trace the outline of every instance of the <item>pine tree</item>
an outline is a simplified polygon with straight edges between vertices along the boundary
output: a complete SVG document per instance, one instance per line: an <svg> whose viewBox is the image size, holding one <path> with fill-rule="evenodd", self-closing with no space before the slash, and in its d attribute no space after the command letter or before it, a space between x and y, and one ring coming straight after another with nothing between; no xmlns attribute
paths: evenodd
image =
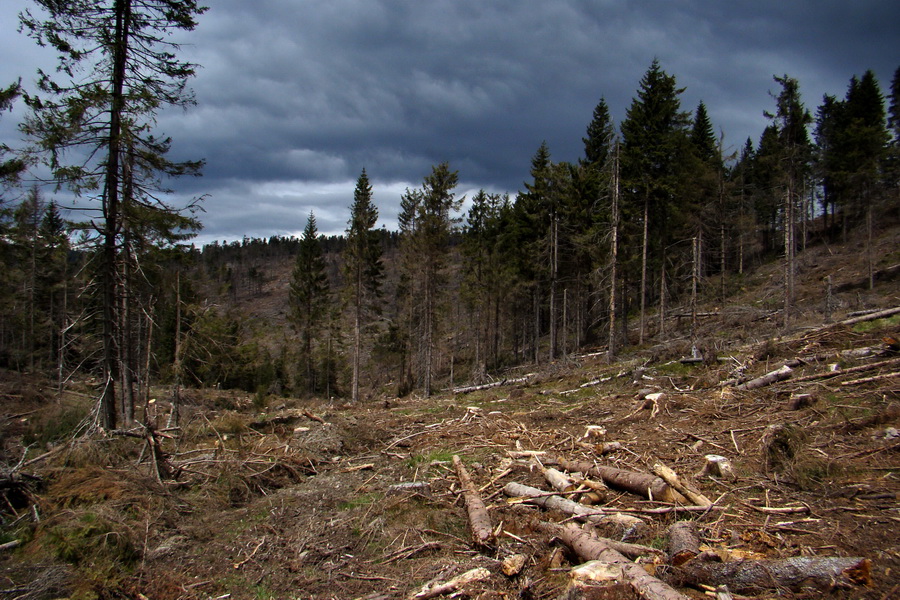
<svg viewBox="0 0 900 600"><path fill-rule="evenodd" d="M25 95L31 112L20 128L33 143L32 151L45 157L56 182L94 201L100 218L96 220L97 245L102 249L100 281L103 336L103 386L100 402L101 426L110 429L117 425L116 382L131 369L130 358L120 353L132 335L127 329L134 320L119 313L123 308L136 312L124 303L119 281L128 281L124 259L132 253L126 232L136 235L141 226L161 232L164 239L177 228L198 228L198 221L161 201L161 177L198 173L201 162L173 162L166 158L172 140L152 135L157 112L167 106L190 106L195 101L184 85L194 73L195 66L177 59L177 47L168 36L176 30L193 30L196 16L206 11L193 0L118 0L64 2L35 0L50 16L43 22L26 10L20 17L23 29L39 44L52 46L59 53L58 82L49 74L39 70L38 88L44 97ZM141 218L141 225L129 221Z"/></svg>
<svg viewBox="0 0 900 600"><path fill-rule="evenodd" d="M317 229L315 214L311 211L301 238L292 275L289 292L290 319L301 338L307 392L311 393L317 390L313 367L313 342L323 327L322 320L326 312L329 290L325 263Z"/></svg>
<svg viewBox="0 0 900 600"><path fill-rule="evenodd" d="M777 187L783 198L782 213L784 248L784 300L783 317L785 328L790 322L794 294L797 205L810 170L811 146L807 128L813 119L802 103L797 80L785 75L781 77L775 76L774 80L782 87L781 91L776 97L776 113L765 113L771 119L777 142L777 147L774 158L779 162L775 171L779 180Z"/></svg>
<svg viewBox="0 0 900 600"><path fill-rule="evenodd" d="M372 187L369 182L365 168L357 180L346 238L346 247L344 253L344 268L348 297L352 312L354 337L351 394L353 402L358 402L360 397L359 389L363 331L366 325L364 321L367 313L376 310L381 284L384 276L381 258L382 249L378 235L374 229L378 218L378 211L372 200Z"/></svg>
<svg viewBox="0 0 900 600"><path fill-rule="evenodd" d="M480 190L472 199L462 237L463 275L461 296L473 314L472 325L474 336L474 382L479 384L486 375L488 367L496 367L498 362L501 305L508 282L507 272L501 261L501 231L503 215L509 205L509 197Z"/></svg>
<svg viewBox="0 0 900 600"><path fill-rule="evenodd" d="M641 224L640 289L639 293L640 313L639 342L643 344L651 253L656 256L655 263L662 268L664 251L678 228L674 218L678 216L677 192L687 137L688 115L681 111L679 96L684 90L677 87L675 76L668 75L661 67L658 60L654 60L641 81L637 96L632 102L621 125L622 142L621 159L622 184L624 189L622 212L625 222L637 222Z"/></svg>
<svg viewBox="0 0 900 600"><path fill-rule="evenodd" d="M401 230L403 260L405 272L405 295L407 303L407 325L409 340L414 338L409 333L415 329L418 333L420 362L422 369L422 380L423 392L426 397L432 394L435 342L440 325L438 316L445 280L446 255L448 250L451 230L456 220L453 214L461 207L462 199L455 199L455 191L458 181L458 171L451 171L447 162L432 167L432 173L425 177L420 190L407 190L401 198L401 212L398 218Z"/></svg>
<svg viewBox="0 0 900 600"><path fill-rule="evenodd" d="M0 192L2 192L4 187L16 182L19 176L24 170L26 166L24 161L18 157L6 158L6 155L12 152L10 148L4 144L0 144ZM0 113L1 113L11 108L14 101L20 96L21 92L20 84L16 83L4 88L0 88ZM2 195L0 195L0 200L2 200Z"/></svg>
<svg viewBox="0 0 900 600"><path fill-rule="evenodd" d="M701 101L698 105L694 115L692 128L690 134L690 140L697 157L704 163L710 164L715 163L718 157L718 153L717 144L711 121L710 121L705 104Z"/></svg>

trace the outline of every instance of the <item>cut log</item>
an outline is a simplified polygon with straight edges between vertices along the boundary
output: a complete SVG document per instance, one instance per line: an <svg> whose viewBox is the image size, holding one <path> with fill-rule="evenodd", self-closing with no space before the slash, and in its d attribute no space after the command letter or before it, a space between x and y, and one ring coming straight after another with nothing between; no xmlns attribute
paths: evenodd
<svg viewBox="0 0 900 600"><path fill-rule="evenodd" d="M672 488L688 499L692 505L696 506L707 507L712 506L713 502L706 497L687 483L678 477L674 470L660 463L656 463L652 469L653 473L662 479Z"/></svg>
<svg viewBox="0 0 900 600"><path fill-rule="evenodd" d="M558 492L567 493L575 492L579 487L567 476L558 470L553 468L548 468L538 463L542 473L547 482Z"/></svg>
<svg viewBox="0 0 900 600"><path fill-rule="evenodd" d="M560 467L570 472L578 472L600 479L610 487L635 494L655 501L674 503L689 504L688 500L660 478L650 474L628 471L609 466L595 465L586 462L570 461L560 457L556 460Z"/></svg>
<svg viewBox="0 0 900 600"><path fill-rule="evenodd" d="M867 585L871 583L871 566L869 560L858 557L796 557L784 559L760 560L746 560L724 563L709 562L694 560L677 567L668 567L658 570L662 579L673 585L686 586L695 586L703 584L711 586L727 585L730 590L740 593L757 593L768 589L783 588L797 590L807 586L828 589L838 586Z"/></svg>
<svg viewBox="0 0 900 600"><path fill-rule="evenodd" d="M549 510L557 510L583 521L588 521L597 525L613 525L617 531L629 535L645 527L645 522L639 518L617 512L600 510L554 495L549 495L539 489L514 482L510 482L504 488L504 493L508 496L515 498L520 498L525 502L536 505Z"/></svg>
<svg viewBox="0 0 900 600"><path fill-rule="evenodd" d="M412 599L419 600L424 600L455 592L464 586L471 583L482 581L490 577L490 571L483 567L479 567L466 572L444 583L435 585L429 588L423 590L413 596Z"/></svg>
<svg viewBox="0 0 900 600"><path fill-rule="evenodd" d="M767 386L780 381L786 380L792 376L793 371L790 366L785 365L776 370L737 386L736 389L741 390L751 390Z"/></svg>
<svg viewBox="0 0 900 600"><path fill-rule="evenodd" d="M493 547L495 540L491 523L487 510L477 490L458 456L454 455L452 460L458 477L462 486L474 543L479 548L489 548Z"/></svg>
<svg viewBox="0 0 900 600"><path fill-rule="evenodd" d="M571 523L564 526L548 523L540 523L540 529L557 537L577 554L584 561L596 560L621 566L623 575L626 580L640 596L646 600L687 600L687 597L650 574L641 566L632 562L618 552L609 547L603 540L583 531Z"/></svg>
<svg viewBox="0 0 900 600"><path fill-rule="evenodd" d="M641 597L627 581L622 565L600 561L589 561L573 568L569 573L570 582L565 594L558 600L641 600Z"/></svg>
<svg viewBox="0 0 900 600"><path fill-rule="evenodd" d="M674 566L679 566L688 562L697 557L700 552L699 545L699 537L697 531L696 524L692 521L677 521L670 526L668 532L668 551L669 563Z"/></svg>

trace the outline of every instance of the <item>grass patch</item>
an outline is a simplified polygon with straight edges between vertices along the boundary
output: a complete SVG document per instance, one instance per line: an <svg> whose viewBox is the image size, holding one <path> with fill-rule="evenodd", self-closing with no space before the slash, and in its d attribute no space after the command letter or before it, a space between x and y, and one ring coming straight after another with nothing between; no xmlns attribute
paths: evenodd
<svg viewBox="0 0 900 600"><path fill-rule="evenodd" d="M412 456L406 460L406 466L412 469L435 462L452 462L452 458L455 453L448 450L436 450L426 454L417 454Z"/></svg>
<svg viewBox="0 0 900 600"><path fill-rule="evenodd" d="M358 507L365 506L369 506L382 499L384 495L376 493L366 493L344 501L338 504L337 508L341 511L351 510Z"/></svg>
<svg viewBox="0 0 900 600"><path fill-rule="evenodd" d="M852 331L856 333L867 333L877 331L888 328L895 328L900 325L900 314L896 314L889 317L858 323L853 327Z"/></svg>

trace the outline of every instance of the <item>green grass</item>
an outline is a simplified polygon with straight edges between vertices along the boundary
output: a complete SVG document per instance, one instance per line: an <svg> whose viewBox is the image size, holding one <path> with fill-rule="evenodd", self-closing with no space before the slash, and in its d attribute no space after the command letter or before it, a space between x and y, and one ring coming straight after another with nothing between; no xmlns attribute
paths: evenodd
<svg viewBox="0 0 900 600"><path fill-rule="evenodd" d="M384 495L376 493L367 493L355 497L340 503L337 508L341 511L350 510L362 506L368 506L382 499Z"/></svg>
<svg viewBox="0 0 900 600"><path fill-rule="evenodd" d="M900 325L900 314L896 314L889 317L875 320L858 323L853 327L853 331L857 333L867 333L889 328L894 328Z"/></svg>
<svg viewBox="0 0 900 600"><path fill-rule="evenodd" d="M451 462L454 452L446 450L436 450L426 454L417 454L412 456L406 460L406 466L412 469L425 464L425 465L430 464L433 462Z"/></svg>

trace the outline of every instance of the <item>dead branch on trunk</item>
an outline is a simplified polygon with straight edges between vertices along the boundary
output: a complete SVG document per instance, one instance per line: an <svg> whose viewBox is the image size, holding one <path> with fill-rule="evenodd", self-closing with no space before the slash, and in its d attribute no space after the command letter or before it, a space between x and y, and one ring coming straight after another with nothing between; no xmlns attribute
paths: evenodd
<svg viewBox="0 0 900 600"><path fill-rule="evenodd" d="M857 557L794 557L785 559L759 560L746 560L722 563L693 560L679 567L667 567L659 570L662 579L673 585L686 586L696 586L703 584L712 586L727 585L729 589L741 593L761 592L768 589L783 588L795 590L808 586L824 589L857 585L867 585L871 583L871 566L869 560Z"/></svg>
<svg viewBox="0 0 900 600"><path fill-rule="evenodd" d="M641 566L629 560L620 553L609 547L602 538L598 538L583 531L572 523L565 526L543 522L539 524L539 529L556 537L575 552L583 561L597 560L621 566L624 577L636 592L646 600L688 600L679 592L650 574Z"/></svg>
<svg viewBox="0 0 900 600"><path fill-rule="evenodd" d="M481 497L458 456L454 455L452 460L458 477L462 486L474 543L478 548L489 548L493 546L495 541L491 521Z"/></svg>
<svg viewBox="0 0 900 600"><path fill-rule="evenodd" d="M560 457L557 461L558 465L564 469L571 472L576 471L600 479L610 487L629 492L656 501L671 503L689 504L688 500L659 477L649 474L623 470L613 467L594 465L588 462L570 461Z"/></svg>

